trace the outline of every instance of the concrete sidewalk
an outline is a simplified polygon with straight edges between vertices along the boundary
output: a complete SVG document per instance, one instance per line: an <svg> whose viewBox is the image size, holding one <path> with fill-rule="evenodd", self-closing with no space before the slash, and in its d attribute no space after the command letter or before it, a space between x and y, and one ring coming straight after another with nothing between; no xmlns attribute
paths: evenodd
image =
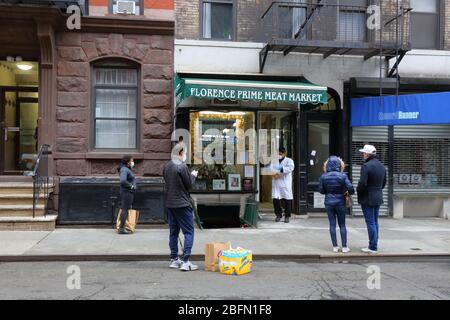
<svg viewBox="0 0 450 320"><path fill-rule="evenodd" d="M363 218L347 218L348 242L352 252L346 255L332 253L328 227L328 220L324 218L306 218L294 217L288 225L282 222L274 223L272 215L263 215L257 229L249 228L196 230L193 255L203 255L205 243L214 242L231 241L232 246L239 246L252 250L255 256L299 256L316 258L321 257L354 257L367 256L360 252L360 248L368 246L367 232ZM113 229L80 229L58 228L52 232L10 231L0 231L0 256L10 257L53 256L86 256L95 255L99 256L110 255L160 256L164 257L168 255L168 229L138 229L134 235L118 235ZM397 256L450 255L450 221L437 218L417 219L404 219L380 218L380 239L378 256Z"/></svg>

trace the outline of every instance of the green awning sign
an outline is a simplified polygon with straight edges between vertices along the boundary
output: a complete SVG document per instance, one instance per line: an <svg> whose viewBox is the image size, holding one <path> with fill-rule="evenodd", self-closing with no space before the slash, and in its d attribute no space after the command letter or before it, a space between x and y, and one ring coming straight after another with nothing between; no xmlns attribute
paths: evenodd
<svg viewBox="0 0 450 320"><path fill-rule="evenodd" d="M180 78L177 76L175 80L176 102L178 106L185 98L192 97L202 99L236 100L253 101L270 101L294 103L307 104L326 104L328 100L327 88L308 83L292 82L278 82L256 81L234 80L212 79Z"/></svg>

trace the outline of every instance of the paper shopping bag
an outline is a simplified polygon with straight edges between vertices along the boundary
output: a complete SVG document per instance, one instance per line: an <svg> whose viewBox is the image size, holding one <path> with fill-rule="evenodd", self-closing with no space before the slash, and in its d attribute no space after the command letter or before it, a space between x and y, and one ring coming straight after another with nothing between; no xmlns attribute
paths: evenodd
<svg viewBox="0 0 450 320"><path fill-rule="evenodd" d="M128 210L128 215L125 223L125 227L126 229L131 231L134 232L136 228L138 220L139 220L139 211L133 209L129 209L131 210ZM120 225L120 218L122 213L122 209L120 209L117 217L116 224L116 228L119 229Z"/></svg>
<svg viewBox="0 0 450 320"><path fill-rule="evenodd" d="M231 248L231 244L232 243L229 242L225 243L207 243L205 246L205 270L207 271L211 271L215 272L219 271L218 263L218 259L219 253L223 250L227 250Z"/></svg>

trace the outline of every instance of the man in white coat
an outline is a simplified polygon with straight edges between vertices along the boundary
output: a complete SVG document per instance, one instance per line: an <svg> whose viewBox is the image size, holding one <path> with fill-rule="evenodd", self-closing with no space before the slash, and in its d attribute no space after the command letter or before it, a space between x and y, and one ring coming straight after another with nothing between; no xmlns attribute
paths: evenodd
<svg viewBox="0 0 450 320"><path fill-rule="evenodd" d="M292 173L295 167L294 161L286 156L286 149L280 146L279 153L279 164L273 168L275 172L272 181L272 194L274 209L276 216L276 222L280 222L282 215L282 208L284 208L285 216L284 222L288 224L291 215L292 207L293 194L292 189Z"/></svg>

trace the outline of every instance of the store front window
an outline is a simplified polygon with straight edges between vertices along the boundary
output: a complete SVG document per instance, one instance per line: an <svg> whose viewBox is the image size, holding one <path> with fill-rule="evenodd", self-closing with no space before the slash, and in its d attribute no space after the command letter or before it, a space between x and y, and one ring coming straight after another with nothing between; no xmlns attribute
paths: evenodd
<svg viewBox="0 0 450 320"><path fill-rule="evenodd" d="M450 125L435 125L433 126L394 126L394 185L396 189L449 189L450 185Z"/></svg>
<svg viewBox="0 0 450 320"><path fill-rule="evenodd" d="M255 116L254 112L233 111L229 112L203 111L190 112L190 122L192 138L192 161L191 166L199 171L198 177L194 190L201 191L228 192L226 191L249 192L253 192L255 188L255 172L256 148L255 144L251 142L252 138L248 134L247 137L238 134L238 131L244 133L250 133L255 132Z"/></svg>

